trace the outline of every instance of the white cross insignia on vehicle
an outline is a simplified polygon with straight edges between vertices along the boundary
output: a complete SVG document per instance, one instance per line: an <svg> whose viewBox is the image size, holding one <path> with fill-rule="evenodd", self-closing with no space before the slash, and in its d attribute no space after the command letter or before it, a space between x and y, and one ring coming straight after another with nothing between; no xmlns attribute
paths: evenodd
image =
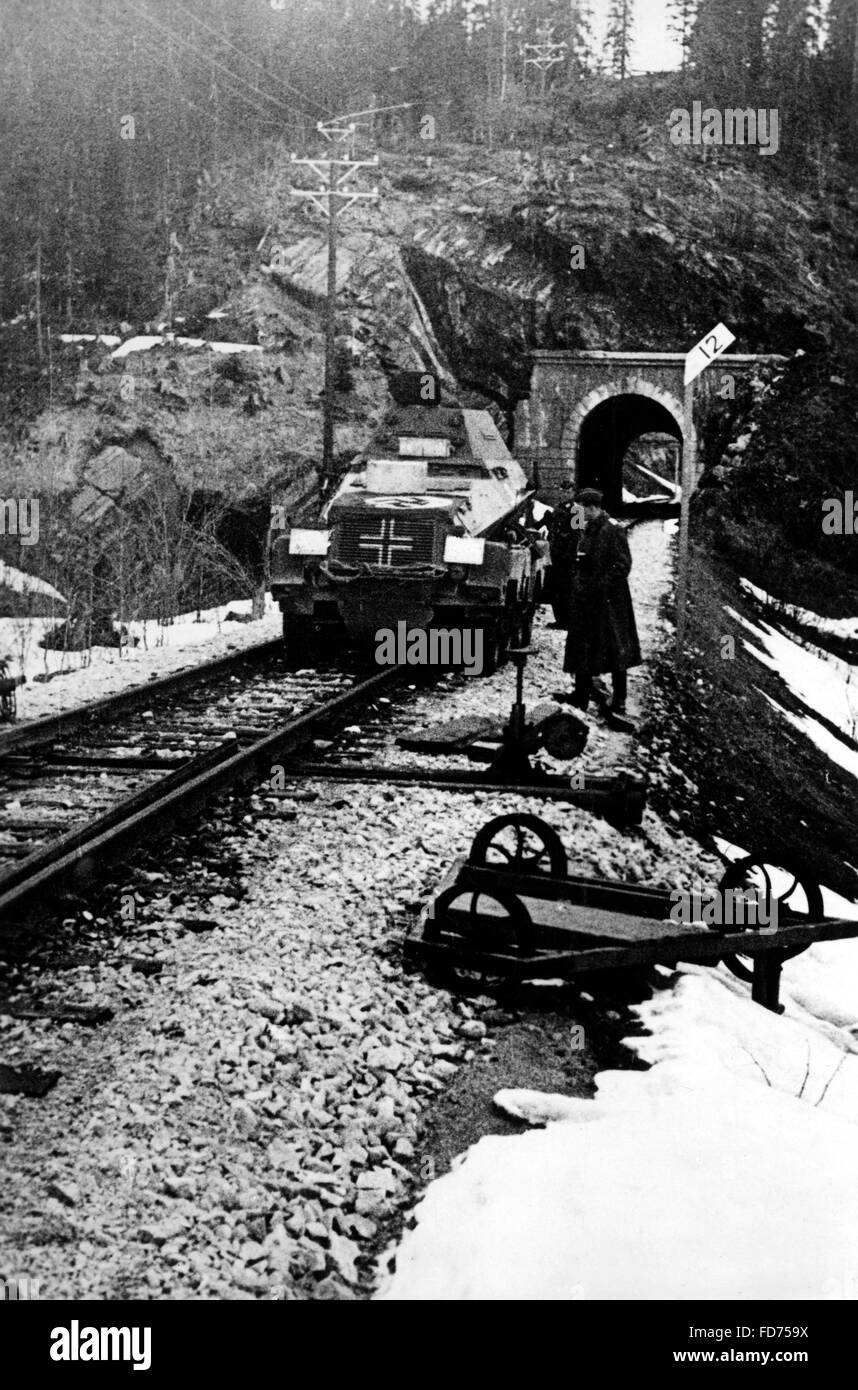
<svg viewBox="0 0 858 1390"><path fill-rule="evenodd" d="M374 563L380 566L391 567L394 560L394 552L398 551L410 554L413 549L413 537L396 537L397 520L393 519L383 519L380 525L380 532L374 535L362 534L359 541L360 551L371 550L376 552Z"/></svg>

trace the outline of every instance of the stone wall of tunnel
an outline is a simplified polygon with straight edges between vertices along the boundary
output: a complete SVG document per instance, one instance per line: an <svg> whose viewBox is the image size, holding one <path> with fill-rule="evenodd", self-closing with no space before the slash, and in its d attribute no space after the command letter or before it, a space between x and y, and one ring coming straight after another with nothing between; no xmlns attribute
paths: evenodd
<svg viewBox="0 0 858 1390"><path fill-rule="evenodd" d="M541 499L553 505L559 499L559 482L570 476L582 485L599 485L612 511L622 497L622 458L630 443L642 434L663 433L682 442L684 417L683 358L677 354L671 361L658 355L549 351L535 353L529 396L517 401L512 450L534 477ZM756 369L759 358L727 356L695 381L693 408L698 447L697 476L705 465L706 441L710 425L724 424L735 412L736 385Z"/></svg>

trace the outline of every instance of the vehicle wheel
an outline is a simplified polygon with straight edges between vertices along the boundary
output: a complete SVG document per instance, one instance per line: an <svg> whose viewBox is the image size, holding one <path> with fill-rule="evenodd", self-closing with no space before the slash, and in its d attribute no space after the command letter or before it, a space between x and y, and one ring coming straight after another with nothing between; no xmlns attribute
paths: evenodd
<svg viewBox="0 0 858 1390"><path fill-rule="evenodd" d="M507 663L510 644L510 628L506 618L488 620L484 625L484 657L483 664L484 674L491 674Z"/></svg>
<svg viewBox="0 0 858 1390"><path fill-rule="evenodd" d="M468 858L469 864L503 871L538 875L564 880L567 875L567 855L562 842L554 829L539 817L530 813L515 813L494 818L481 828L474 839Z"/></svg>
<svg viewBox="0 0 858 1390"><path fill-rule="evenodd" d="M434 904L432 924L426 934L426 940L454 937L460 939L463 949L471 948L482 951L527 956L533 953L535 935L532 920L526 906L516 894L501 888L480 892L454 885L440 894Z"/></svg>
<svg viewBox="0 0 858 1390"><path fill-rule="evenodd" d="M313 620L303 615L284 614L282 629L283 642L287 659L292 665L312 665L315 659L318 638Z"/></svg>
<svg viewBox="0 0 858 1390"><path fill-rule="evenodd" d="M767 917L771 917L772 904L776 904L778 921L795 923L821 921L825 914L820 885L800 869L785 869L771 865L760 856L749 855L730 864L718 884L718 891L736 890L745 891L749 889L764 899ZM732 955L724 958L724 963L737 978L749 983L753 981L753 958ZM780 953L783 961L804 951L806 946L799 946Z"/></svg>

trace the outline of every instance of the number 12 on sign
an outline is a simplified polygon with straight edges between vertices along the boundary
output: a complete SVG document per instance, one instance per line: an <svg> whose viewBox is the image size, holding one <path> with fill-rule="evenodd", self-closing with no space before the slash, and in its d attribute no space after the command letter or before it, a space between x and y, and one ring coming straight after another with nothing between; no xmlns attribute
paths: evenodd
<svg viewBox="0 0 858 1390"><path fill-rule="evenodd" d="M698 376L706 367L712 361L726 351L736 339L734 335L723 323L719 323L713 330L706 335L690 350L685 359L684 383L686 386Z"/></svg>

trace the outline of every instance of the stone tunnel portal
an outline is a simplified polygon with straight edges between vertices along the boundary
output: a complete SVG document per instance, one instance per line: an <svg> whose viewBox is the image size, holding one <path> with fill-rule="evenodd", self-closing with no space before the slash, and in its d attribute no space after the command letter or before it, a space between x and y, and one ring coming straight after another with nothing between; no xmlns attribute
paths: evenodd
<svg viewBox="0 0 858 1390"><path fill-rule="evenodd" d="M578 435L576 476L579 487L596 486L605 494L605 505L611 514L617 516L625 510L624 487L624 459L631 444L642 436L650 434L668 435L677 440L682 448L682 424L665 405L649 396L623 392L600 401L582 419Z"/></svg>
<svg viewBox="0 0 858 1390"><path fill-rule="evenodd" d="M599 485L611 513L622 514L624 481L635 497L647 493L646 476L659 492L662 479L670 483L680 453L684 448L693 486L697 481L698 464L693 447L698 427L724 399L734 399L736 380L758 370L759 363L783 360L772 354L725 354L686 391L684 380L685 353L642 351L535 349L529 396L516 403L514 437L516 454L531 472L540 500L554 507L562 496L562 481L571 478L580 486ZM637 504L628 501L628 510L634 511Z"/></svg>

